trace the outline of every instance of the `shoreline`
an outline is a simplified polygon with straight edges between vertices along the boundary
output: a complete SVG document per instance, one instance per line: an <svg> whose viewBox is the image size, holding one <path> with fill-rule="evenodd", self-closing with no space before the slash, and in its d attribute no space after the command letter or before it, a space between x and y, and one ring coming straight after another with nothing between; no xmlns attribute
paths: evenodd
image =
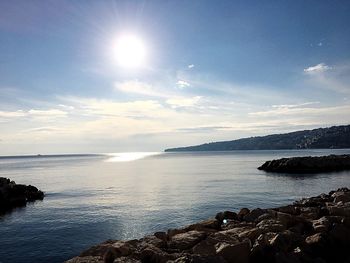
<svg viewBox="0 0 350 263"><path fill-rule="evenodd" d="M217 262L221 263L228 262L249 263L262 262L293 262L297 263L310 262L347 262L350 258L347 249L350 245L350 190L346 188L341 188L326 194L321 194L315 197L304 198L289 205L268 209L262 209L258 208L251 210L243 207L239 212L227 211L218 213L215 218L200 222L178 229L170 229L166 232L158 232L140 239L124 241L118 240L109 240L85 250L78 256L66 261L66 263L97 263L128 262L132 263L141 262L179 263L196 262Z"/></svg>

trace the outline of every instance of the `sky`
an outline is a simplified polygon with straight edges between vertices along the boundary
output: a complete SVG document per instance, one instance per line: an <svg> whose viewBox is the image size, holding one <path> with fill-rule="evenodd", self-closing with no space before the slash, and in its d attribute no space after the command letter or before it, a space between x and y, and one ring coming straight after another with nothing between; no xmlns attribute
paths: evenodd
<svg viewBox="0 0 350 263"><path fill-rule="evenodd" d="M161 151L166 148L322 127L350 124L350 1L304 1L300 0L266 1L207 1L203 0L185 1L76 1L2 0L0 4L0 155L71 153L101 153L143 151ZM141 49L127 41L125 50L120 49L120 41L125 35L136 38ZM140 62L135 66L125 65L126 62Z"/></svg>

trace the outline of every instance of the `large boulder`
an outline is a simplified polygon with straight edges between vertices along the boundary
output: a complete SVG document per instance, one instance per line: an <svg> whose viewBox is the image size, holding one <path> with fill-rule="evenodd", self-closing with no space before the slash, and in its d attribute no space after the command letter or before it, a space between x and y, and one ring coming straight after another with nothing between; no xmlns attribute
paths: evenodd
<svg viewBox="0 0 350 263"><path fill-rule="evenodd" d="M336 193L332 194L332 198L334 198L333 201L334 203L343 202L343 203L350 202L350 192L346 192L340 191L338 192L334 192Z"/></svg>
<svg viewBox="0 0 350 263"><path fill-rule="evenodd" d="M231 245L233 244L222 243L218 244L216 251L216 254L223 257L228 263L249 263L250 249L250 244L247 242L242 242L237 244Z"/></svg>
<svg viewBox="0 0 350 263"><path fill-rule="evenodd" d="M286 226L280 221L276 219L267 219L263 220L257 224L257 227L261 229L263 233L272 232L280 232L286 230Z"/></svg>
<svg viewBox="0 0 350 263"><path fill-rule="evenodd" d="M206 237L207 235L205 232L201 231L192 230L184 233L180 233L175 235L171 237L170 241L168 243L168 247L181 250L185 250L190 249Z"/></svg>
<svg viewBox="0 0 350 263"><path fill-rule="evenodd" d="M350 155L328 155L330 156L312 157L311 156L305 157L296 157L277 159L279 160L266 161L262 166L258 167L259 170L263 170L268 172L289 173L320 173L325 172L346 170L350 170Z"/></svg>
<svg viewBox="0 0 350 263"><path fill-rule="evenodd" d="M288 230L282 232L277 234L270 242L271 246L273 246L277 251L288 252L292 250L302 241L302 237L299 235L295 233Z"/></svg>
<svg viewBox="0 0 350 263"><path fill-rule="evenodd" d="M229 220L238 220L238 218L237 213L230 211L225 211L223 212L217 213L216 217L214 218L216 219L221 223L222 223L224 219Z"/></svg>
<svg viewBox="0 0 350 263"><path fill-rule="evenodd" d="M243 216L243 220L247 221L248 222L253 222L257 220L260 216L266 213L266 210L264 209L257 208L255 209L254 209L250 211L249 212L249 213Z"/></svg>
<svg viewBox="0 0 350 263"><path fill-rule="evenodd" d="M324 232L328 231L330 226L330 222L328 218L328 217L323 216L325 217L318 218L320 219L314 220L312 222L313 228L315 232Z"/></svg>
<svg viewBox="0 0 350 263"><path fill-rule="evenodd" d="M26 206L27 202L32 202L36 200L43 200L44 196L44 193L33 186L29 185L16 184L14 181L10 181L10 179L6 178L0 177L0 214L8 212L14 208L19 207Z"/></svg>

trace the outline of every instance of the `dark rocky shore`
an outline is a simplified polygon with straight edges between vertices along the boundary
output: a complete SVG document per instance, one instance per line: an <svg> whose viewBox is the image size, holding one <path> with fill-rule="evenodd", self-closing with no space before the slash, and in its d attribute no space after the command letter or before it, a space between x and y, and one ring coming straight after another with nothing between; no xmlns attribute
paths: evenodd
<svg viewBox="0 0 350 263"><path fill-rule="evenodd" d="M0 177L0 214L8 212L17 207L21 207L26 206L27 202L32 202L36 200L42 200L44 197L44 193L36 188L35 186L28 185L17 184L9 179L8 178Z"/></svg>
<svg viewBox="0 0 350 263"><path fill-rule="evenodd" d="M131 263L142 262L152 262L159 263L168 262L185 263L189 262L208 263L222 263L226 262L245 263L265 262L288 263L299 263L350 262L350 189L342 188L327 194L322 194L316 197L306 198L289 205L270 209L252 209L242 208L238 213L227 211L218 213L215 218L179 229L171 229L166 232L158 232L140 239L126 241L110 240L90 248L77 257L65 262L68 263L94 263L127 262Z"/></svg>
<svg viewBox="0 0 350 263"><path fill-rule="evenodd" d="M337 171L350 170L350 155L328 155L330 156L312 157L300 157L284 158L265 162L265 163L257 169L262 170L269 172L290 173L313 173L328 172Z"/></svg>

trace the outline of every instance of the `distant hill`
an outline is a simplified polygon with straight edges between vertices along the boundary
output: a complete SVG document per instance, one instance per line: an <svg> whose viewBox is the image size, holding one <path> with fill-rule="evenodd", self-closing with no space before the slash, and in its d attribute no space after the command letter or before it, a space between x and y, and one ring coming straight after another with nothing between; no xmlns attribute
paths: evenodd
<svg viewBox="0 0 350 263"><path fill-rule="evenodd" d="M165 152L197 151L220 151L243 150L266 150L289 149L307 149L350 148L350 125L344 126L335 126L327 128L321 128L310 130L305 130L282 134L276 134L264 136L245 138L236 140L207 143L195 146L182 147L166 149Z"/></svg>

